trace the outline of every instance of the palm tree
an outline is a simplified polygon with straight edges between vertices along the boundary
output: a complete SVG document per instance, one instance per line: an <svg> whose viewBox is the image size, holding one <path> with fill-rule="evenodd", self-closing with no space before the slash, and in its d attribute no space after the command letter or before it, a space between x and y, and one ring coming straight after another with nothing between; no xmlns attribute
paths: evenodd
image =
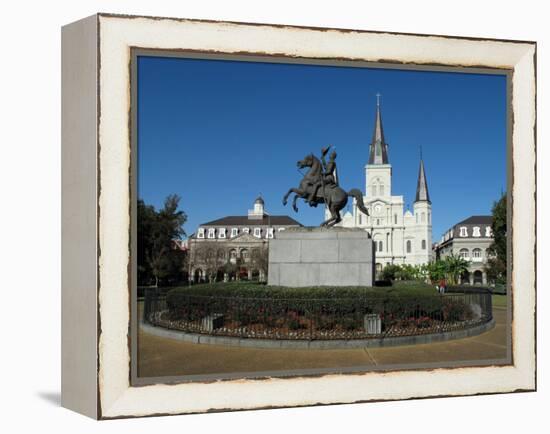
<svg viewBox="0 0 550 434"><path fill-rule="evenodd" d="M468 270L469 263L464 258L451 254L449 256L445 257L443 261L445 265L445 269L448 282L452 285L456 285L458 283L460 276Z"/></svg>

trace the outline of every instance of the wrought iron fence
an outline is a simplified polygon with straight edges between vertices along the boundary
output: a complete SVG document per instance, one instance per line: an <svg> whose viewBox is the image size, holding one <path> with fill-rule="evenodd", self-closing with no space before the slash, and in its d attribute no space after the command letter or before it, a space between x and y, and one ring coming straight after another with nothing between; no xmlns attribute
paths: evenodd
<svg viewBox="0 0 550 434"><path fill-rule="evenodd" d="M178 294L177 297L171 297L150 289L145 295L143 309L143 321L152 325L194 333L247 338L313 340L326 339L357 339L404 336L443 332L465 329L490 321L492 317L492 303L491 294L487 292L414 296L367 296L359 298L301 299L219 297Z"/></svg>

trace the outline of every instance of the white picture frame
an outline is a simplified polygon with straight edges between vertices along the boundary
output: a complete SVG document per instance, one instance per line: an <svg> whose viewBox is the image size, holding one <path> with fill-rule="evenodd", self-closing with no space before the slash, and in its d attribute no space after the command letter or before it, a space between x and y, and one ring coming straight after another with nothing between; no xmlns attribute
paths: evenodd
<svg viewBox="0 0 550 434"><path fill-rule="evenodd" d="M267 25L98 14L63 27L62 39L62 157L63 219L62 246L62 405L93 418L100 419L323 404L530 391L536 389L536 353L535 330L536 294L535 264L536 228L536 74L536 43L527 41L512 41ZM131 50L135 48L263 56L283 56L297 59L340 60L436 67L495 68L512 71L511 100L513 117L511 157L512 235L513 251L510 282L512 289L512 364L505 366L462 367L425 370L329 374L310 377L251 379L131 386L130 282L131 168L130 136Z"/></svg>

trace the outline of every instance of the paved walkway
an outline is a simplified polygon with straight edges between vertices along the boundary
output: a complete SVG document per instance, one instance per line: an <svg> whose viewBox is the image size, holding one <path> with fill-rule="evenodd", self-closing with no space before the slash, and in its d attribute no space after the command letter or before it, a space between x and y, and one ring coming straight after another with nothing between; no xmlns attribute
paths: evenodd
<svg viewBox="0 0 550 434"><path fill-rule="evenodd" d="M195 375L305 369L335 369L361 366L377 368L406 364L424 364L475 361L487 361L506 358L506 313L504 309L494 308L495 325L490 331L474 337L437 343L394 347L333 350L260 349L188 343L167 338L159 337L140 331L138 347L138 373L139 377Z"/></svg>

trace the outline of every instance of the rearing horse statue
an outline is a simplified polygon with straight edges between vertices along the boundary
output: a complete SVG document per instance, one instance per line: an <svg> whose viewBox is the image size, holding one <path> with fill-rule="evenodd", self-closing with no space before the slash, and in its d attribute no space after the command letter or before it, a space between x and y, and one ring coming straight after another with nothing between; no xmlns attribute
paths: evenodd
<svg viewBox="0 0 550 434"><path fill-rule="evenodd" d="M336 183L329 183L325 185L324 181L326 174L323 170L323 165L319 159L311 153L296 163L299 169L309 167L309 169L302 179L298 188L290 188L283 199L283 205L286 205L288 198L291 193L295 193L293 200L292 206L295 212L298 212L297 199L301 198L308 202L311 206L316 206L321 203L325 203L331 213L331 217L323 223L319 226L330 227L342 221L340 211L347 205L348 197L352 197L356 200L357 206L366 216L370 215L364 204L362 194L359 189L352 189L348 192L339 187ZM325 154L328 149L323 149L323 163ZM321 188L318 187L320 182Z"/></svg>

